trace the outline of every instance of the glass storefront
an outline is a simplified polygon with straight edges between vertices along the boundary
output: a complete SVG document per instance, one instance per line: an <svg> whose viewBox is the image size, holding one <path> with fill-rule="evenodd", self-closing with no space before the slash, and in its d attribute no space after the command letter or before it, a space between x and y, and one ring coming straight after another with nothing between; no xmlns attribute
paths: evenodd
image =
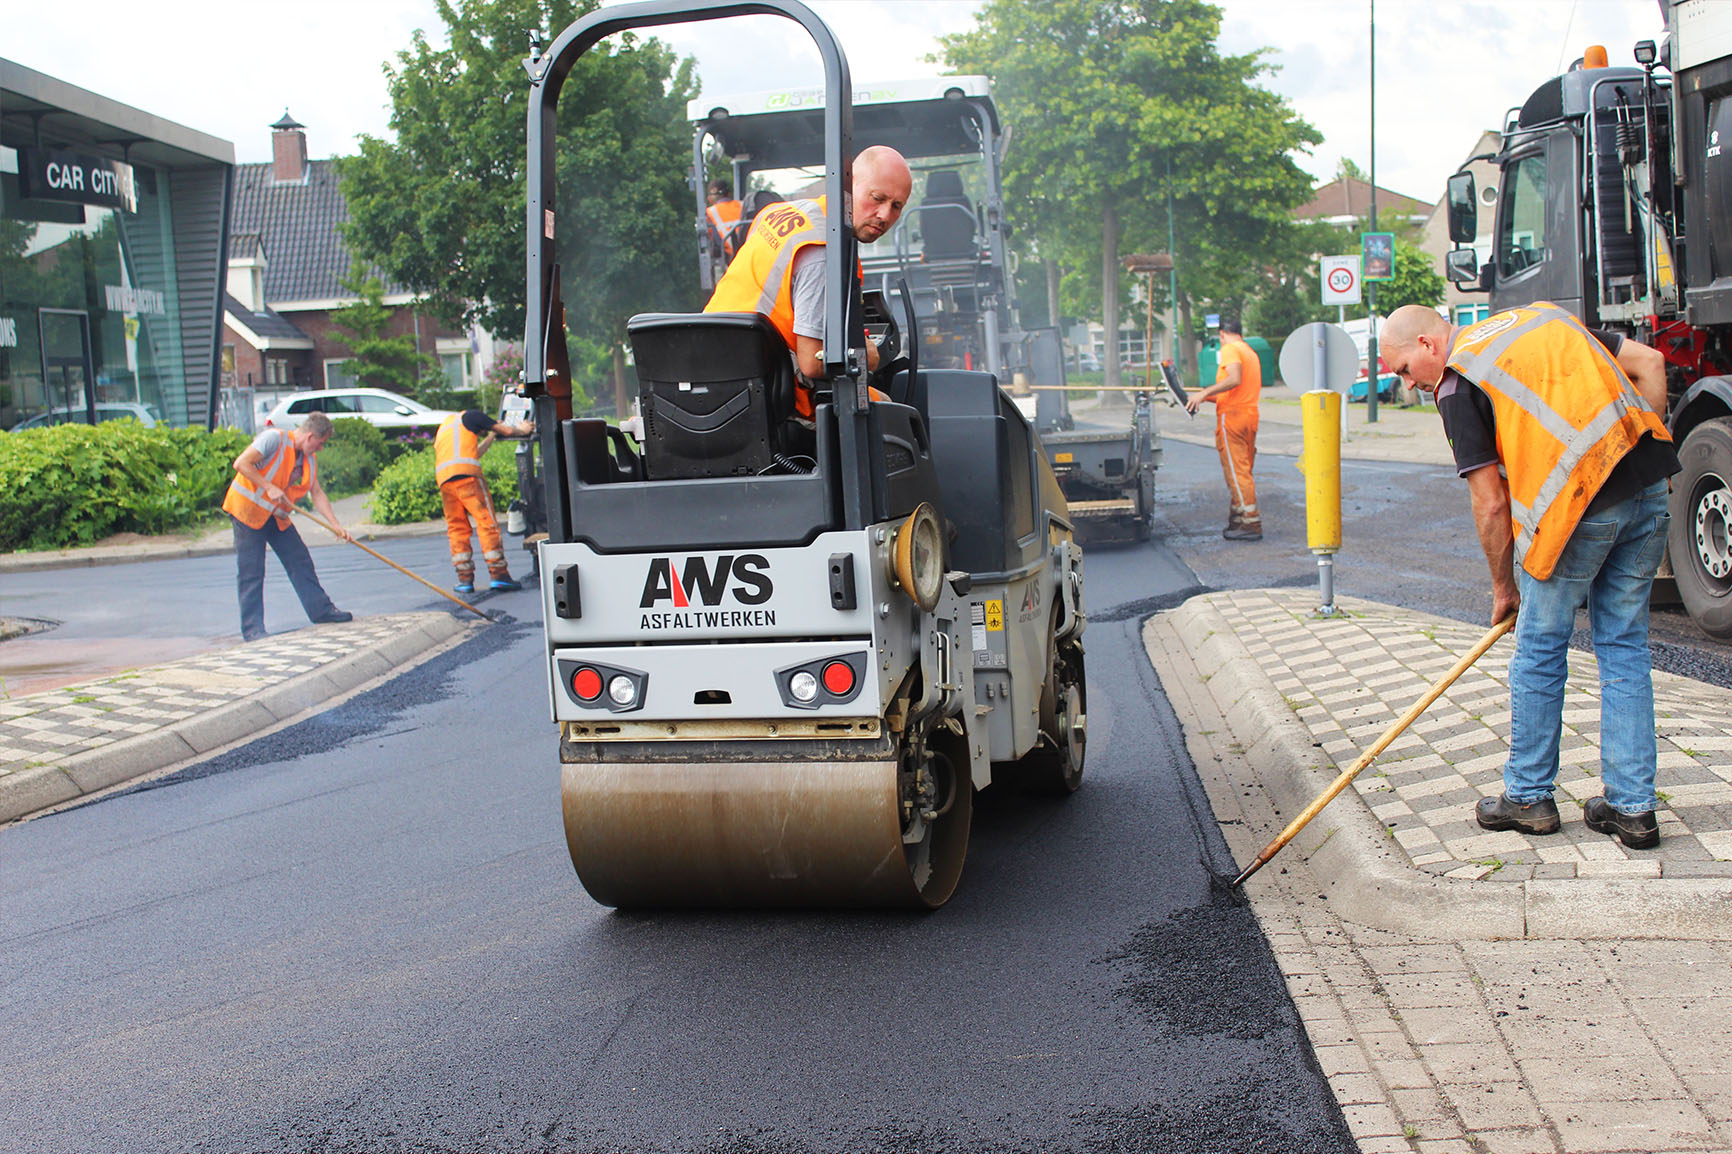
<svg viewBox="0 0 1732 1154"><path fill-rule="evenodd" d="M19 149L0 145L0 426L88 419L88 403L94 398L99 418L148 414L157 421L177 426L189 424L188 395L168 175L146 164L130 164L136 208L26 197L28 174L21 181Z"/></svg>

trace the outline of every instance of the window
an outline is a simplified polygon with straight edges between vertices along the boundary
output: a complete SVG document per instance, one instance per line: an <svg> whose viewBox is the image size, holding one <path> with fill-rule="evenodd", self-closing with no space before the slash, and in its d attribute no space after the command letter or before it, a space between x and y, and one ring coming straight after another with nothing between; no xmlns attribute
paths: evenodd
<svg viewBox="0 0 1732 1154"><path fill-rule="evenodd" d="M1544 153L1521 158L1505 176L1497 246L1498 271L1501 277L1512 277L1546 260L1547 182L1547 163Z"/></svg>
<svg viewBox="0 0 1732 1154"><path fill-rule="evenodd" d="M1456 306L1454 323L1460 326L1467 326L1488 318L1490 314L1490 305L1486 303L1466 304Z"/></svg>
<svg viewBox="0 0 1732 1154"><path fill-rule="evenodd" d="M284 358L266 358L265 363L266 382L267 386L285 386L289 384L288 363Z"/></svg>
<svg viewBox="0 0 1732 1154"><path fill-rule="evenodd" d="M363 394L352 399L358 411L363 413L386 414L396 414L400 408L409 408L396 398L367 395Z"/></svg>
<svg viewBox="0 0 1732 1154"><path fill-rule="evenodd" d="M341 360L328 360L324 363L325 385L327 389L357 388L358 382L350 360Z"/></svg>
<svg viewBox="0 0 1732 1154"><path fill-rule="evenodd" d="M464 389L467 385L469 357L467 353L441 354L439 358L446 388L453 390Z"/></svg>

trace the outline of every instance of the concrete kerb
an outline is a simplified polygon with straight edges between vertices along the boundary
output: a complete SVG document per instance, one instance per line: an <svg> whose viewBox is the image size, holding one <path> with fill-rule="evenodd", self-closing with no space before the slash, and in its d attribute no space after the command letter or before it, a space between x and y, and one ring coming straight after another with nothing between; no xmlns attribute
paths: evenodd
<svg viewBox="0 0 1732 1154"><path fill-rule="evenodd" d="M1370 928L1458 940L1629 938L1732 940L1732 884L1722 878L1592 878L1477 881L1437 877L1412 865L1359 795L1350 787L1328 805L1280 854L1289 866L1300 864L1339 916ZM1342 770L1324 755L1219 610L1202 596L1146 622L1145 646L1164 682L1187 677L1203 685L1233 743L1245 770L1283 820L1291 820L1327 788ZM1279 826L1259 832L1258 849L1280 833Z"/></svg>
<svg viewBox="0 0 1732 1154"><path fill-rule="evenodd" d="M349 654L279 684L267 687L249 698L44 766L34 766L0 777L0 822L10 821L157 773L228 746L243 742L329 706L333 698L359 690L394 673L464 634L488 624L441 612L422 613L414 626L392 635L389 640Z"/></svg>

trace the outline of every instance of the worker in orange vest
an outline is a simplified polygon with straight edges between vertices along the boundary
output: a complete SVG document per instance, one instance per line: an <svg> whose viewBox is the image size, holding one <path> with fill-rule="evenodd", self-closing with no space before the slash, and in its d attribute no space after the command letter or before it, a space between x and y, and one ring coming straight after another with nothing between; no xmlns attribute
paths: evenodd
<svg viewBox="0 0 1732 1154"><path fill-rule="evenodd" d="M824 378L822 347L825 294L825 199L778 202L758 215L744 244L705 307L706 312L759 312L767 317L793 352L802 380L795 399L797 417L808 422L813 416L810 382ZM912 176L905 159L893 148L873 145L855 157L852 174L852 230L861 244L876 241L895 225L912 192ZM878 348L868 341L868 369L878 368Z"/></svg>
<svg viewBox="0 0 1732 1154"><path fill-rule="evenodd" d="M741 201L733 197L732 188L730 181L718 179L710 182L707 189L707 203L706 216L712 254L724 255L727 260L731 260L737 250L738 244L736 229L742 217L743 206Z"/></svg>
<svg viewBox="0 0 1732 1154"><path fill-rule="evenodd" d="M1494 622L1519 611L1509 669L1511 732L1501 794L1478 799L1475 818L1480 828L1544 836L1562 828L1554 793L1558 775L1569 648L1579 607L1587 605L1601 689L1600 775L1604 796L1586 798L1581 811L1586 826L1639 850L1659 845L1655 712L1648 627L1651 588L1668 539L1668 480L1681 466L1662 414L1667 402L1666 361L1660 351L1615 333L1584 327L1568 310L1538 301L1463 327L1418 304L1396 309L1379 336L1385 362L1406 382L1434 395L1461 476L1467 481L1478 535L1492 575Z"/></svg>
<svg viewBox="0 0 1732 1154"><path fill-rule="evenodd" d="M235 474L222 506L231 517L237 561L237 583L243 639L250 642L265 637L264 606L265 549L275 550L309 619L315 623L340 623L352 620L352 613L337 609L320 583L309 552L290 519L289 508L302 497L309 495L315 508L343 540L352 540L318 481L316 455L333 433L332 421L323 412L313 411L293 430L266 428L233 462Z"/></svg>
<svg viewBox="0 0 1732 1154"><path fill-rule="evenodd" d="M440 424L435 439L435 469L457 582L455 591L466 595L474 592L475 563L473 557L471 519L479 536L490 575L490 590L515 592L522 585L511 577L489 492L482 473L480 458L498 436L526 437L534 433L531 421L518 424L497 421L478 409L448 415Z"/></svg>
<svg viewBox="0 0 1732 1154"><path fill-rule="evenodd" d="M1217 406L1216 445L1229 495L1229 519L1222 536L1230 540L1261 540L1262 528L1253 475L1260 410L1261 368L1258 356L1243 338L1239 320L1222 316L1219 327L1220 341L1216 379L1210 386L1190 396L1186 408L1194 414L1205 399Z"/></svg>

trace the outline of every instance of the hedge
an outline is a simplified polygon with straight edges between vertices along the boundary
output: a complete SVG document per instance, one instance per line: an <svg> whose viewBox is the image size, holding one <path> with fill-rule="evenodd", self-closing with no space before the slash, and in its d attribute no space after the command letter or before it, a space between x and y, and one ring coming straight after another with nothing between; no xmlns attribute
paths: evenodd
<svg viewBox="0 0 1732 1154"><path fill-rule="evenodd" d="M0 551L59 548L88 544L116 533L163 534L194 526L216 514L232 474L232 462L250 439L236 430L146 428L132 421L112 421L93 426L68 423L0 435Z"/></svg>
<svg viewBox="0 0 1732 1154"><path fill-rule="evenodd" d="M379 524L398 524L422 521L441 517L442 509L435 478L433 451L429 448L403 455L379 473L373 488L372 517ZM481 458L484 478L491 492L496 511L503 517L505 506L518 495L515 452L511 443L497 444Z"/></svg>

